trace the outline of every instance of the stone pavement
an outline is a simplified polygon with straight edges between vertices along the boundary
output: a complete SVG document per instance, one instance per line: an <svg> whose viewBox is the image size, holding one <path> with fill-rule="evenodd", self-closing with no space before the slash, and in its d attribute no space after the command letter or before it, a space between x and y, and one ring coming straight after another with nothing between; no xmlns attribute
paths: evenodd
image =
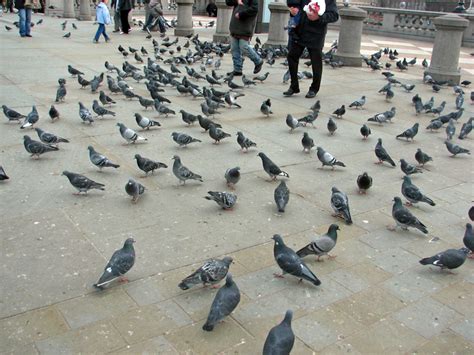
<svg viewBox="0 0 474 355"><path fill-rule="evenodd" d="M220 353L259 354L269 329L281 320L287 308L295 310L293 328L297 338L292 354L383 353L441 353L472 354L474 350L474 260L469 260L452 275L419 264L418 259L452 247L461 247L467 213L473 198L473 165L471 156L450 157L444 145L444 128L431 134L424 129L432 115L415 116L410 95L397 87L392 104L376 93L385 83L381 75L362 68L324 69L322 89L318 96L323 106L315 127L288 132L285 119L287 112L302 118L314 101L303 97L283 98L281 93L288 87L280 81L285 70L279 59L273 67L263 66L271 74L266 82L245 90L245 96L238 99L243 109L223 109L217 120L233 136L239 129L258 144L258 150L240 153L234 137L216 145L196 127L185 127L180 117L158 118L163 127L143 133L149 139L147 144L125 146L114 123L122 122L135 129L134 111L156 119L156 112L142 110L138 103L116 96L116 119L102 119L90 126L80 124L77 102L82 101L89 107L97 96L81 88L67 72L68 63L83 71L88 79L104 70L105 59L120 67L123 60L117 49L117 45L152 48L137 29L129 36L112 36L112 43L96 45L90 42L97 27L88 22L76 22L79 28L69 40L61 38L60 19L45 18L43 24L34 28L32 39L21 39L16 32L1 30L0 78L1 102L26 114L35 103L40 113L39 127L70 139L58 152L49 153L35 161L23 150L23 134L37 138L34 131L23 132L16 124L0 123L0 162L12 179L0 184L2 218L0 224L2 280L0 311L0 353L30 354L87 353ZM401 170L375 165L373 149L379 136L396 162L403 157L413 162L417 146L432 155L435 161L412 181L437 202L435 207L424 205L411 209L429 229L428 237L417 232L390 232L392 197L400 196ZM243 297L234 314L210 333L201 330L216 290L197 287L185 292L176 287L180 280L210 257L233 256L232 273ZM279 271L273 259L272 235L279 232L291 248L300 248L315 234L324 233L332 222L340 223L339 241L333 252L338 258L319 262L308 256L307 263L323 282L319 288L291 277L276 279L272 274ZM170 158L178 153L187 167L204 176L205 183L191 183L179 187L170 169L161 170L152 177L140 180L148 189L138 204L132 205L123 188L129 177L140 178L133 156L137 153L171 164ZM92 289L109 257L130 234L136 238L137 262L128 275L130 282L99 292ZM289 173L290 202L284 215L277 214L272 197L276 184L268 182L256 152L263 151ZM233 212L224 212L202 197L210 190L225 190L224 170L240 165L243 176L236 189L239 200ZM371 53L386 46L397 48L403 57L429 57L430 44L363 35L363 53ZM444 88L437 95L421 82L421 65L395 75L404 82L414 83L424 102L434 95L437 103L447 100L446 113L455 110L452 88ZM315 153L303 155L300 142L303 130L348 166L344 169L320 169ZM354 222L350 227L331 216L330 189L334 185L348 194ZM91 191L88 196L75 196L62 170L76 171L106 185L106 191ZM331 111L364 95L369 99L364 110L348 110L334 136L327 136L326 123ZM393 124L371 125L372 137L362 142L358 129L370 116L394 106L398 111ZM67 102L56 106L63 117L53 125L46 114L54 99L59 76L67 78ZM87 145L92 145L122 167L100 173L88 160ZM165 96L171 98L173 108L200 114L199 101L179 96L174 89L165 88ZM172 131L183 131L199 138L204 142L180 150L169 137ZM374 186L366 196L357 194L355 179L364 170L374 177ZM422 127L414 143L396 140L394 136L417 121ZM474 63L465 47L461 56L464 79L473 80ZM271 97L274 115L267 119L259 113L260 102ZM474 113L467 92L463 122ZM139 94L148 94L143 84L128 81ZM220 74L231 70L231 57L226 55ZM211 38L212 29L196 28L201 38ZM465 147L474 150L472 137L458 142ZM327 43L338 37L336 31L328 32ZM4 15L0 22L11 23L16 17ZM244 71L250 75L252 66L247 59ZM303 93L310 83L301 82Z"/></svg>

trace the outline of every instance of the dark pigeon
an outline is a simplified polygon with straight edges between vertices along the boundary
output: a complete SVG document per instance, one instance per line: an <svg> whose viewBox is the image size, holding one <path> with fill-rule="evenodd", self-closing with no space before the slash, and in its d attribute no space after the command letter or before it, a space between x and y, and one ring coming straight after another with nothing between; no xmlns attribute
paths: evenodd
<svg viewBox="0 0 474 355"><path fill-rule="evenodd" d="M392 209L392 216L396 223L395 227L391 228L393 231L398 225L404 230L408 230L409 227L418 229L425 234L428 234L428 231L425 225L418 220L407 208L402 205L402 200L398 197L394 197L394 203Z"/></svg>
<svg viewBox="0 0 474 355"><path fill-rule="evenodd" d="M160 168L165 168L169 167L166 164L159 162L154 161L150 159L143 157L139 154L135 154L135 159L137 160L137 164L140 170L142 170L147 176L150 171L153 175L154 171Z"/></svg>
<svg viewBox="0 0 474 355"><path fill-rule="evenodd" d="M273 179L271 180L276 180L277 176L283 176L289 178L289 175L285 172L280 169L275 163L262 152L261 152L257 155L262 159L262 163L264 171Z"/></svg>
<svg viewBox="0 0 474 355"><path fill-rule="evenodd" d="M371 187L373 182L372 177L369 176L367 172L362 173L364 174L358 176L357 180L357 184L359 189L359 193L364 194L365 194L367 190Z"/></svg>
<svg viewBox="0 0 474 355"><path fill-rule="evenodd" d="M435 255L431 257L424 258L419 261L421 265L432 265L440 267L442 269L449 269L447 270L455 269L463 265L466 260L467 256L470 251L466 248L459 249L449 249Z"/></svg>
<svg viewBox="0 0 474 355"><path fill-rule="evenodd" d="M267 336L264 346L263 351L263 355L289 355L293 347L295 340L295 336L291 327L291 323L293 314L292 310L288 310L285 315L283 321L278 325L272 328Z"/></svg>
<svg viewBox="0 0 474 355"><path fill-rule="evenodd" d="M66 176L73 187L75 187L78 191L77 195L83 192L87 195L88 190L93 189L105 190L105 185L94 181L90 179L83 175L78 174L67 171L63 171L62 175Z"/></svg>
<svg viewBox="0 0 474 355"><path fill-rule="evenodd" d="M283 213L285 212L286 205L288 205L290 192L286 185L285 181L281 181L278 187L275 189L274 194L274 199L278 209L278 212Z"/></svg>
<svg viewBox="0 0 474 355"><path fill-rule="evenodd" d="M205 286L209 285L207 284L213 285L218 283L225 278L229 270L230 265L234 260L230 257L224 257L222 260L218 259L212 259L208 261L193 273L182 280L178 287L183 290L187 290L196 285L201 283Z"/></svg>
<svg viewBox="0 0 474 355"><path fill-rule="evenodd" d="M418 203L419 202L423 202L428 204L435 207L435 203L421 192L418 187L413 184L412 185L411 178L408 176L404 176L401 191L404 197L409 201L409 205Z"/></svg>

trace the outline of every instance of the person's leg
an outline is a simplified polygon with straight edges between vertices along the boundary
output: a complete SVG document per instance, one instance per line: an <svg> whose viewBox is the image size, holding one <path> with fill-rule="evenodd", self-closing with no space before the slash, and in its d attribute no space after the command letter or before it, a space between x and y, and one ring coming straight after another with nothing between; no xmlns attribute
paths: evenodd
<svg viewBox="0 0 474 355"><path fill-rule="evenodd" d="M120 15L122 31L124 33L128 33L129 31L128 14L129 11L125 10L124 11L120 11Z"/></svg>
<svg viewBox="0 0 474 355"><path fill-rule="evenodd" d="M98 42L99 39L101 34L102 34L105 26L103 25L105 24L99 24L94 39L95 42Z"/></svg>
<svg viewBox="0 0 474 355"><path fill-rule="evenodd" d="M249 41L244 40L240 40L241 44L242 52L250 58L255 65L260 64L263 60L254 49L250 44Z"/></svg>
<svg viewBox="0 0 474 355"><path fill-rule="evenodd" d="M103 29L102 34L105 39L105 40L107 43L110 39L107 33L106 32L106 27L107 26L103 25Z"/></svg>
<svg viewBox="0 0 474 355"><path fill-rule="evenodd" d="M114 11L114 32L119 32L121 27L120 12L118 11Z"/></svg>
<svg viewBox="0 0 474 355"><path fill-rule="evenodd" d="M304 47L294 42L292 42L287 56L288 62L288 66L290 74L291 83L290 88L285 94L289 93L288 97L293 94L288 91L293 91L293 93L299 92L299 85L298 78L297 74L298 70L299 59L303 52Z"/></svg>
<svg viewBox="0 0 474 355"><path fill-rule="evenodd" d="M322 53L322 49L320 48L308 48L309 53L312 65L313 79L312 84L310 88L310 91L312 91L317 94L319 92L322 75L323 68L322 59L323 54Z"/></svg>
<svg viewBox="0 0 474 355"><path fill-rule="evenodd" d="M31 8L27 8L26 10L25 8L25 33L27 37L32 36L30 35L31 27L31 20L32 10Z"/></svg>
<svg viewBox="0 0 474 355"><path fill-rule="evenodd" d="M243 60L240 45L240 40L231 36L231 49L233 64L234 72L242 73Z"/></svg>
<svg viewBox="0 0 474 355"><path fill-rule="evenodd" d="M151 14L148 16L143 29L147 29L147 27L150 31L150 27L152 23L154 18L153 17Z"/></svg>
<svg viewBox="0 0 474 355"><path fill-rule="evenodd" d="M166 32L166 28L165 24L164 19L161 15L158 19L158 23L159 29L161 34L164 34Z"/></svg>
<svg viewBox="0 0 474 355"><path fill-rule="evenodd" d="M26 34L25 22L26 20L26 9L19 9L18 13L19 17L19 33L21 37L24 37Z"/></svg>

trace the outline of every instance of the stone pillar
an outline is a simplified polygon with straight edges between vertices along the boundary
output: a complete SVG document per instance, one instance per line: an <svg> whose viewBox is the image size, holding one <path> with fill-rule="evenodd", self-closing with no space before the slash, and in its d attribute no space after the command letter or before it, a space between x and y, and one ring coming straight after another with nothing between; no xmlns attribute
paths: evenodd
<svg viewBox="0 0 474 355"><path fill-rule="evenodd" d="M177 36L188 36L194 34L193 26L192 11L192 7L195 0L175 0L178 5L177 18L177 25L173 33Z"/></svg>
<svg viewBox="0 0 474 355"><path fill-rule="evenodd" d="M230 34L229 30L229 26L232 14L233 8L229 6L227 6L225 0L216 0L216 5L218 9L217 14L216 31L213 37L213 42L225 43L229 43L229 38Z"/></svg>
<svg viewBox="0 0 474 355"><path fill-rule="evenodd" d="M80 6L79 19L82 20L91 21L90 0L80 0Z"/></svg>
<svg viewBox="0 0 474 355"><path fill-rule="evenodd" d="M75 18L74 1L75 0L64 0L63 11L63 18Z"/></svg>
<svg viewBox="0 0 474 355"><path fill-rule="evenodd" d="M270 18L268 35L268 39L264 46L265 47L270 47L283 45L285 47L288 43L288 34L285 28L287 26L289 17L289 9L286 3L278 2L273 2L268 5L268 7L271 13Z"/></svg>
<svg viewBox="0 0 474 355"><path fill-rule="evenodd" d="M456 84L459 84L461 75L458 66L460 52L462 40L463 32L469 24L469 21L453 14L447 14L434 19L433 22L437 30L431 58L430 66L425 73L431 75L435 81L440 81L449 80Z"/></svg>
<svg viewBox="0 0 474 355"><path fill-rule="evenodd" d="M341 23L339 33L338 48L335 57L338 60L342 61L345 66L349 66L360 67L362 64L362 59L360 51L362 34L363 22L367 15L367 12L357 7L344 7L339 12Z"/></svg>

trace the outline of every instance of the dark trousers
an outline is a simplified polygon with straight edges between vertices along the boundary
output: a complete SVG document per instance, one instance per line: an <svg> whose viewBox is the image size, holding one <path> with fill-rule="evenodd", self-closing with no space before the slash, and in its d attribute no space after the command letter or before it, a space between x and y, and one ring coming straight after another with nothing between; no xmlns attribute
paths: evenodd
<svg viewBox="0 0 474 355"><path fill-rule="evenodd" d="M130 9L128 10L121 10L120 12L120 16L122 32L124 33L128 33L130 30L130 25L128 19L128 15L130 11Z"/></svg>
<svg viewBox="0 0 474 355"><path fill-rule="evenodd" d="M293 41L290 46L288 54L288 64L290 73L291 83L291 88L299 88L298 78L297 74L298 72L298 68L299 60L305 48L297 43ZM308 48L309 53L312 66L313 81L312 82L311 89L317 93L319 91L320 87L321 80L323 67L322 62L322 56L323 56L321 48Z"/></svg>

